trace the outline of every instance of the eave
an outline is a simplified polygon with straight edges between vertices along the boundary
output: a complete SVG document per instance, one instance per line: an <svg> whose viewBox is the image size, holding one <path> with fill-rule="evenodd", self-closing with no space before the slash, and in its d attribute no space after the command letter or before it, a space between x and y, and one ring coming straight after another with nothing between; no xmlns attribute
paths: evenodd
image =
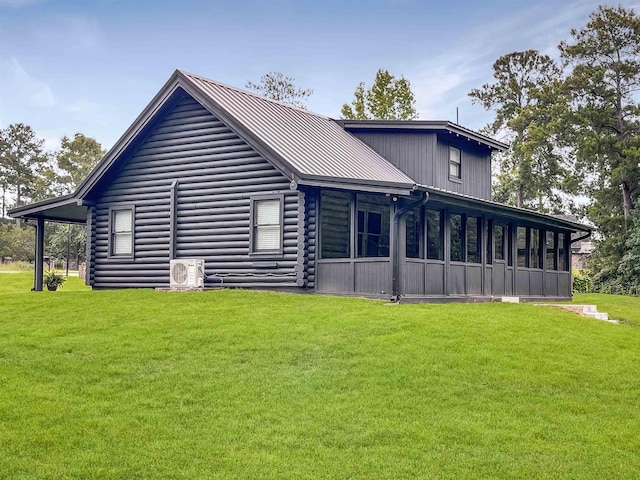
<svg viewBox="0 0 640 480"><path fill-rule="evenodd" d="M437 201L462 207L469 208L488 213L507 217L525 221L531 223L547 225L565 229L574 232L593 232L593 227L554 216L541 213L527 209L511 206L488 200L481 199L425 185L418 185L417 189L428 192L432 201Z"/></svg>
<svg viewBox="0 0 640 480"><path fill-rule="evenodd" d="M12 218L33 219L42 218L49 221L53 221L65 223L84 224L86 223L87 208L79 203L76 197L73 194L49 199L12 209L7 212Z"/></svg>
<svg viewBox="0 0 640 480"><path fill-rule="evenodd" d="M361 130L384 130L407 131L440 131L463 137L469 140L497 151L504 151L508 149L509 145L454 123L448 121L426 120L409 120L405 121L389 120L336 120L346 131Z"/></svg>

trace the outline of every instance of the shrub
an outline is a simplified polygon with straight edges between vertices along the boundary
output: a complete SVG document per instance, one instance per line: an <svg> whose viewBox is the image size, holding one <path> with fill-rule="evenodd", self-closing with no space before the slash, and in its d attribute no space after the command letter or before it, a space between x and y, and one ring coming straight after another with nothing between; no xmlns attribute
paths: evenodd
<svg viewBox="0 0 640 480"><path fill-rule="evenodd" d="M593 290L593 283L588 273L584 272L577 272L573 278L573 293L591 293Z"/></svg>

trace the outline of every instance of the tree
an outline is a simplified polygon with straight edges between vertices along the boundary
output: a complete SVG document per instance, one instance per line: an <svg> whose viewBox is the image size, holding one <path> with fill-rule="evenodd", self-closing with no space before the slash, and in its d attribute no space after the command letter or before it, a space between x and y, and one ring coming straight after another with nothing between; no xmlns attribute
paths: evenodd
<svg viewBox="0 0 640 480"><path fill-rule="evenodd" d="M571 31L574 43L562 42L559 47L565 66L573 68L566 82L567 90L572 93L572 126L576 129L575 142L580 163L597 176L593 191L604 189L619 189L620 204L625 220L630 221L640 187L640 154L638 136L640 132L640 112L635 93L640 89L640 19L633 10L620 7L614 8L600 6L591 16L586 28Z"/></svg>
<svg viewBox="0 0 640 480"><path fill-rule="evenodd" d="M60 173L55 182L58 189L57 193L61 195L72 193L85 178L105 154L99 142L80 133L75 133L73 140L65 136L61 139L61 146L55 155L56 164ZM84 226L60 224L47 224L46 246L48 254L56 258L66 258L68 244L70 258L75 258L76 264L85 259L86 231Z"/></svg>
<svg viewBox="0 0 640 480"><path fill-rule="evenodd" d="M486 109L495 111L496 115L494 122L488 126L489 134L504 134L511 142L511 149L499 159L499 171L494 189L495 200L523 207L533 208L539 211L557 213L562 206L562 191L573 191L569 166L558 146L555 134L555 121L563 107L560 85L561 70L550 57L533 50L509 53L501 57L493 64L495 82L472 90L469 94L473 102L482 104Z"/></svg>
<svg viewBox="0 0 640 480"><path fill-rule="evenodd" d="M306 109L305 100L314 93L312 89L304 89L295 85L295 78L287 76L280 72L269 72L261 77L260 83L247 82L246 87L268 98L286 103L299 108Z"/></svg>
<svg viewBox="0 0 640 480"><path fill-rule="evenodd" d="M90 172L104 155L106 153L95 139L86 136L80 133L76 133L72 141L65 135L61 140L61 148L56 154L56 162L58 167L62 173L58 179L62 187L62 194L72 193L83 180L87 177Z"/></svg>
<svg viewBox="0 0 640 480"><path fill-rule="evenodd" d="M565 84L571 100L567 131L574 144L578 166L590 182L586 191L594 199L588 211L590 219L596 224L602 237L593 264L597 274L615 270L625 253L625 246L640 193L640 112L636 94L640 86L640 19L633 10L620 7L600 7L591 14L586 28L571 30L572 40L559 44L562 59L569 72Z"/></svg>
<svg viewBox="0 0 640 480"><path fill-rule="evenodd" d="M35 239L33 229L5 221L0 223L0 262L9 256L14 261L28 261L30 262L34 260Z"/></svg>
<svg viewBox="0 0 640 480"><path fill-rule="evenodd" d="M386 70L379 69L376 74L374 82L371 88L367 90L363 81L359 83L354 92L354 99L350 105L345 103L341 110L342 118L347 119L407 120L415 119L418 115L415 106L415 97L410 87L410 81L401 76L398 80Z"/></svg>
<svg viewBox="0 0 640 480"><path fill-rule="evenodd" d="M8 206L8 197L10 193L15 196L14 206L18 206L45 198L48 194L49 182L53 175L49 156L44 150L44 140L38 139L32 128L17 122L0 131L0 181L2 185L2 215L4 215Z"/></svg>

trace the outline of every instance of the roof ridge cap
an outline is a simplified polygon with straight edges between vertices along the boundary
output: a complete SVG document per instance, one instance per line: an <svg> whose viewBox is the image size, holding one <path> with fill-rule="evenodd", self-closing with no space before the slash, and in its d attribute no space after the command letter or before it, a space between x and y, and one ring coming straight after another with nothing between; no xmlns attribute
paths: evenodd
<svg viewBox="0 0 640 480"><path fill-rule="evenodd" d="M221 87L235 91L239 93L278 105L306 114L328 120L333 120L330 117L302 108L291 105L281 101L275 100L259 94L252 92L215 80L196 74L179 69L177 71L186 76L193 77L203 81L217 85Z"/></svg>

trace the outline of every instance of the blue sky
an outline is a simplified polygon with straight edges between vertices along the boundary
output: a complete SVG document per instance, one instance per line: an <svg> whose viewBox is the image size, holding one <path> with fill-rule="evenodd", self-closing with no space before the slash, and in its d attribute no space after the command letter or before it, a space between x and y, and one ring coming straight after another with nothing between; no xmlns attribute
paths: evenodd
<svg viewBox="0 0 640 480"><path fill-rule="evenodd" d="M80 132L97 139L106 149L112 146L177 67L239 87L269 71L280 71L295 78L297 85L315 90L308 102L308 109L339 119L341 104L351 101L356 84L361 81L370 85L378 67L409 79L417 100L417 108L421 119L454 120L458 106L461 125L477 130L490 121L492 115L468 100L468 91L492 80L492 64L501 54L532 48L556 56L556 44L568 37L571 27L582 28L599 2L579 0L557 1L494 0L490 2L397 0L289 1L114 0L86 1L0 0L0 129L18 121L30 125L53 147L61 136ZM614 2L638 10L639 0Z"/></svg>

